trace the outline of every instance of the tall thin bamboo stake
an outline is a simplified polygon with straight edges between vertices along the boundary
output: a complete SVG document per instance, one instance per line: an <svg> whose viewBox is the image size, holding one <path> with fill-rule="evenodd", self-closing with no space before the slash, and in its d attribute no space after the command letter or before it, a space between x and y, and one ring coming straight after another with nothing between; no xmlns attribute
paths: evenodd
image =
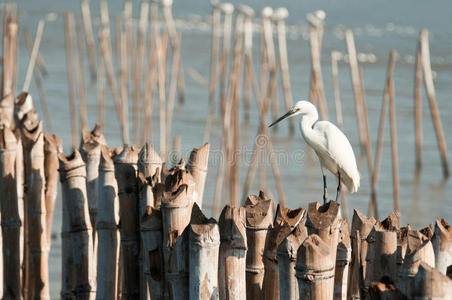
<svg viewBox="0 0 452 300"><path fill-rule="evenodd" d="M213 217L209 219L204 216L198 205L194 202L192 213L191 221L188 228L189 238L189 299L215 299L219 296L218 287L218 261L220 241L220 237L219 228L217 222Z"/></svg>
<svg viewBox="0 0 452 300"><path fill-rule="evenodd" d="M273 223L273 227L268 234L266 245L263 257L264 259L265 271L263 285L264 299L280 299L280 283L278 263L277 253L277 249L280 243L298 226L305 214L305 210L301 208L293 210L283 207L279 203L276 211L276 215Z"/></svg>
<svg viewBox="0 0 452 300"><path fill-rule="evenodd" d="M103 127L104 129L104 124L105 98L105 67L104 63L102 59L98 59L97 81L97 88L98 116L98 122L102 129Z"/></svg>
<svg viewBox="0 0 452 300"><path fill-rule="evenodd" d="M63 207L67 213L70 233L69 232L73 261L74 282L73 291L75 299L95 299L96 295L95 270L95 266L93 263L93 250L92 227L89 219L88 204L86 190L86 174L85 165L79 152L74 149L74 152L68 157L61 153L59 154L60 166L60 179L62 183L63 201Z"/></svg>
<svg viewBox="0 0 452 300"><path fill-rule="evenodd" d="M16 186L16 167L15 162L18 145L18 141L10 128L0 128L0 192L3 196L1 200L1 226L2 230L1 234L2 238L5 242L2 246L3 255L2 260L4 276L4 291L3 298L8 299L21 299L21 278L22 252L21 233L23 229L22 224Z"/></svg>
<svg viewBox="0 0 452 300"><path fill-rule="evenodd" d="M277 22L278 44L279 50L278 52L279 56L279 60L281 72L281 78L285 100L286 110L289 110L293 104L293 100L291 87L288 57L286 35L286 31L285 20L289 14L288 9L283 7L275 10L273 14L273 19ZM292 118L289 123L289 133L292 135L294 132L294 122Z"/></svg>
<svg viewBox="0 0 452 300"><path fill-rule="evenodd" d="M221 9L224 15L223 26L223 45L221 55L220 78L220 100L221 114L223 117L224 111L225 113L226 97L227 93L226 88L227 73L229 56L231 45L232 17L232 14L234 10L234 6L230 3L221 3Z"/></svg>
<svg viewBox="0 0 452 300"><path fill-rule="evenodd" d="M166 88L166 80L165 76L166 70L165 56L164 43L159 35L155 36L156 42L157 61L158 71L158 84L159 106L159 135L160 153L163 159L166 160L167 152L167 126L166 115L167 107L165 86Z"/></svg>
<svg viewBox="0 0 452 300"><path fill-rule="evenodd" d="M119 45L120 49L119 57L120 56L119 88L119 92L121 100L122 114L123 121L127 124L129 123L128 115L129 105L129 78L128 67L129 69L128 61L129 63L128 56L128 50L127 41L128 37L127 32L127 27L126 30L118 32L120 43ZM129 132L126 134L129 135ZM128 2L124 3L127 4Z"/></svg>
<svg viewBox="0 0 452 300"><path fill-rule="evenodd" d="M136 50L131 47L135 47L133 36L133 22L132 18L133 10L132 0L127 0L124 2L124 6L122 14L124 21L124 30L122 38L121 47L123 47L124 54L121 59L122 67L122 72L124 72L124 77L127 78L127 84L129 80L132 73L131 68L131 59L133 56L134 50ZM128 93L128 83L127 85L127 95Z"/></svg>
<svg viewBox="0 0 452 300"><path fill-rule="evenodd" d="M446 179L449 175L449 171L447 155L447 147L443 129L442 124L440 119L440 115L436 100L436 96L430 60L430 53L428 35L428 31L424 29L421 32L420 37L422 61L422 65L424 76L424 83L426 91L430 106L430 109L437 139L442 163L443 175Z"/></svg>
<svg viewBox="0 0 452 300"><path fill-rule="evenodd" d="M335 104L336 119L338 126L342 131L343 129L343 123L342 106L340 96L340 92L338 76L338 62L340 53L336 51L332 51L331 54L331 65L333 81L334 98Z"/></svg>
<svg viewBox="0 0 452 300"><path fill-rule="evenodd" d="M122 297L126 299L138 299L140 292L140 276L139 267L140 263L139 258L140 249L139 230L137 175L137 168L138 154L140 149L134 146L130 147L125 145L122 151L114 157L115 169L115 175L118 185L118 192L120 208L121 228L121 242L122 264L124 271L124 285Z"/></svg>
<svg viewBox="0 0 452 300"><path fill-rule="evenodd" d="M323 240L316 234L311 234L302 244L298 250L297 254L296 275L299 287L299 299L322 299L326 300L333 299L334 271L334 261L331 260L332 256L329 244Z"/></svg>
<svg viewBox="0 0 452 300"><path fill-rule="evenodd" d="M45 66L45 64L39 52L37 55L36 62L36 66L42 76L44 77L48 75L48 72ZM30 32L27 27L23 27L23 31L25 42L25 44L30 54L33 46L33 43Z"/></svg>
<svg viewBox="0 0 452 300"><path fill-rule="evenodd" d="M96 67L96 48L93 31L91 18L90 5L90 0L81 0L81 11L83 23L84 33L86 41L86 45L88 50L88 55L91 78L91 81L95 81L97 76Z"/></svg>
<svg viewBox="0 0 452 300"><path fill-rule="evenodd" d="M32 292L34 297L45 298L49 298L48 263L48 257L50 249L47 240L46 225L45 194L44 153L44 135L42 131L42 123L37 121L36 112L32 112L27 115L21 131L23 139L24 149L25 183L27 187L26 193L28 226L30 262L33 276L33 288Z"/></svg>
<svg viewBox="0 0 452 300"><path fill-rule="evenodd" d="M76 28L74 28L75 31L71 34L75 37L76 35L76 43L77 45L74 57L74 61L76 73L77 83L77 94L79 101L80 125L80 131L87 129L89 124L88 119L86 101L85 73L85 61L84 56L83 37L82 22L80 18L76 21ZM77 35L76 31L79 33Z"/></svg>
<svg viewBox="0 0 452 300"><path fill-rule="evenodd" d="M246 291L247 299L262 299L264 295L263 285L265 272L263 255L267 238L267 234L272 227L274 201L270 199L261 191L259 196L252 195L248 197L245 203L246 215L246 230L248 249L246 257Z"/></svg>
<svg viewBox="0 0 452 300"><path fill-rule="evenodd" d="M452 265L452 227L443 219L438 219L437 217L435 224L434 231L434 235L432 238L432 243L435 254L435 268L439 270L441 273L446 274L448 266Z"/></svg>
<svg viewBox="0 0 452 300"><path fill-rule="evenodd" d="M246 300L246 261L247 243L245 223L246 212L244 207L236 208L226 205L222 211L219 219L220 233L220 237L221 241L219 253L219 268L218 272L219 290L219 295L220 299L233 300L231 299Z"/></svg>
<svg viewBox="0 0 452 300"><path fill-rule="evenodd" d="M38 91L41 107L43 111L46 128L48 132L53 132L53 126L51 120L50 113L48 107L44 90L42 86L42 81L41 76L39 72L36 68L33 68L33 79L34 77L36 87ZM24 28L23 31L27 49L31 57L32 56L34 44L32 46L32 39L30 34L27 28ZM40 56L38 51L35 62L37 67L39 67L39 60ZM47 70L46 72L41 71L42 74L47 74ZM38 37L36 35L35 42Z"/></svg>
<svg viewBox="0 0 452 300"><path fill-rule="evenodd" d="M415 132L415 144L416 162L415 160L416 172L419 173L422 167L422 145L423 141L422 126L422 83L423 75L422 56L421 35L419 35L416 57L415 71L414 86L414 97Z"/></svg>
<svg viewBox="0 0 452 300"><path fill-rule="evenodd" d="M74 73L73 50L73 43L75 39L74 32L74 15L70 12L66 12L64 16L65 42L66 52L67 73L69 96L70 118L71 122L72 146L77 148L78 142L78 133L76 115L77 117L76 110L75 85Z"/></svg>
<svg viewBox="0 0 452 300"><path fill-rule="evenodd" d="M138 125L139 121L140 99L141 95L140 91L141 85L141 80L143 72L143 65L145 57L146 47L146 36L148 24L149 16L149 2L143 1L140 5L140 17L138 26L139 34L137 50L137 54L135 58L134 73L134 93L133 116L133 132L134 142L137 143L139 142L138 137L139 132Z"/></svg>
<svg viewBox="0 0 452 300"><path fill-rule="evenodd" d="M73 250L70 234L71 234L70 221L70 212L68 206L63 201L62 217L61 240L62 255L61 256L61 266L62 282L61 287L60 296L62 300L74 300L75 278L75 271L74 258L72 254L72 248ZM64 196L64 184L62 187L62 193ZM63 181L63 176L60 176L60 181L64 182Z"/></svg>
<svg viewBox="0 0 452 300"><path fill-rule="evenodd" d="M24 92L28 92L31 81L31 78L33 74L34 68L38 53L39 53L39 48L42 36L45 23L43 20L40 20L37 27L34 44L30 55L30 58L26 73L26 76L23 84L22 91Z"/></svg>
<svg viewBox="0 0 452 300"><path fill-rule="evenodd" d="M58 137L54 135L46 134L44 136L44 157L45 179L45 196L46 218L46 229L48 246L50 249L51 241L51 233L53 217L54 208L57 197L58 189L58 166L59 168L58 154L62 153L63 149L62 140Z"/></svg>
<svg viewBox="0 0 452 300"><path fill-rule="evenodd" d="M349 229L347 221L343 219L339 232L339 237L336 254L335 270L334 283L334 299L339 300L347 300L347 292L349 269L351 258L351 254L352 250L351 247Z"/></svg>
<svg viewBox="0 0 452 300"><path fill-rule="evenodd" d="M206 144L199 148L194 148L190 154L189 160L186 167L187 171L189 171L192 176L194 180L196 192L197 196L195 196L195 200L199 207L202 207L205 182L207 177L209 154L210 146L207 142Z"/></svg>
<svg viewBox="0 0 452 300"><path fill-rule="evenodd" d="M279 271L280 299L292 299L296 300L299 299L298 283L295 274L295 268L297 257L297 250L302 243L308 236L305 224L306 219L305 215L292 232L282 241L278 247L277 252L278 263Z"/></svg>
<svg viewBox="0 0 452 300"><path fill-rule="evenodd" d="M119 253L120 245L119 220L119 201L117 193L117 183L114 172L114 164L111 151L107 146L101 146L101 153L100 157L98 185L99 189L98 202L99 212L96 223L96 229L98 237L98 253L102 254L98 256L97 263L97 299L116 299L118 288Z"/></svg>
<svg viewBox="0 0 452 300"><path fill-rule="evenodd" d="M10 5L6 7L4 17L4 25L3 42L2 73L0 111L1 116L0 123L10 127L14 127L14 121L13 117L14 111L14 98L16 86L17 60L18 21L14 13L16 9L15 6Z"/></svg>
<svg viewBox="0 0 452 300"><path fill-rule="evenodd" d="M181 37L179 33L173 46L173 56L169 88L168 96L167 115L167 145L170 144L172 124L177 87L178 76L179 72L178 68L180 67L181 51L180 47L181 43Z"/></svg>

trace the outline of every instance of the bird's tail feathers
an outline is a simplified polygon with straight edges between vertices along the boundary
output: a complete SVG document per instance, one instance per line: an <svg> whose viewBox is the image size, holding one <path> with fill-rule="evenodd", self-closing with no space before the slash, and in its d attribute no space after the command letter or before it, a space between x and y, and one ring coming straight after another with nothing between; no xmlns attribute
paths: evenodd
<svg viewBox="0 0 452 300"><path fill-rule="evenodd" d="M357 192L360 186L360 175L358 171L357 171L353 174L349 175L345 172L342 170L340 170L341 174L341 181L343 182L344 186L348 192L353 193Z"/></svg>

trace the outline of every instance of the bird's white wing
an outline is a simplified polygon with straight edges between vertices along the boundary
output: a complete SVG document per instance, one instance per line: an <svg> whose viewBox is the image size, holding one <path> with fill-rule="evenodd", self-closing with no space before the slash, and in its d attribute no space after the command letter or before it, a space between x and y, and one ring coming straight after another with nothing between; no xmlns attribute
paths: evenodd
<svg viewBox="0 0 452 300"><path fill-rule="evenodd" d="M355 156L351 145L347 138L339 128L338 128L332 123L328 121L319 121L314 124L313 129L319 139L319 144L316 150L321 160L323 159L327 161L326 167L336 175L338 170L341 174L341 180L350 192L355 192L358 190L360 183L360 176L357 168ZM337 164L337 170L332 169L327 165L331 165L331 163Z"/></svg>

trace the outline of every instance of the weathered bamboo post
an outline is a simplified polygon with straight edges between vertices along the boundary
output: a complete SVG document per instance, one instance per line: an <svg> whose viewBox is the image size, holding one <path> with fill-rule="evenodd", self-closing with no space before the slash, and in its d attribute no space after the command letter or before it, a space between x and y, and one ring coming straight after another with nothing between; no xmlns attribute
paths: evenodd
<svg viewBox="0 0 452 300"><path fill-rule="evenodd" d="M221 111L221 115L223 115L225 111L225 103L227 95L226 87L227 73L229 54L231 46L232 17L233 12L235 7L230 3L222 3L220 7L224 15L223 28L223 44L221 56L220 77L220 95Z"/></svg>
<svg viewBox="0 0 452 300"><path fill-rule="evenodd" d="M74 258L72 254L72 248L73 250L70 234L71 234L69 210L68 206L63 201L62 217L61 240L62 256L61 265L62 283L61 287L60 296L62 300L74 300L74 292L76 279L75 278L75 271ZM64 191L65 187L62 185L62 197L64 197ZM63 178L60 175L60 182Z"/></svg>
<svg viewBox="0 0 452 300"><path fill-rule="evenodd" d="M405 227L400 228L397 232L397 257L396 262L397 266L397 270L399 270L402 265L406 254L408 233L411 229L412 228L408 225Z"/></svg>
<svg viewBox="0 0 452 300"><path fill-rule="evenodd" d="M60 163L59 169L62 186L63 206L67 213L69 228L69 232L73 261L74 282L73 291L75 299L95 299L96 293L95 271L93 261L93 249L92 230L89 217L87 196L86 191L86 171L84 162L79 152L74 149L74 152L68 157L61 153L58 155Z"/></svg>
<svg viewBox="0 0 452 300"><path fill-rule="evenodd" d="M333 256L331 252L329 244L323 240L316 234L311 234L302 244L299 248L297 253L296 276L298 281L299 291L299 298L302 299L312 300L316 299L329 300L333 300L334 280L334 261L331 260Z"/></svg>
<svg viewBox="0 0 452 300"><path fill-rule="evenodd" d="M202 212L198 205L194 203L192 211L191 221L188 228L189 234L189 299L198 299L206 300L218 298L218 265L219 255L220 237L219 228L217 222L214 218L207 219Z"/></svg>
<svg viewBox="0 0 452 300"><path fill-rule="evenodd" d="M341 225L342 220L341 219L339 205L336 201L331 201L327 203L322 205L317 202L311 202L308 207L306 225L309 235L313 234L317 234L321 238L329 245L331 257L332 262L336 263L336 252L339 236L339 232Z"/></svg>
<svg viewBox="0 0 452 300"><path fill-rule="evenodd" d="M138 299L140 291L140 271L139 273L140 259L139 221L137 168L138 154L140 149L134 146L129 147L125 145L120 153L113 158L115 167L115 175L118 186L118 193L120 208L121 230L121 242L122 264L124 272L124 287L122 292L125 299Z"/></svg>
<svg viewBox="0 0 452 300"><path fill-rule="evenodd" d="M47 242L45 200L45 185L44 162L44 135L42 131L42 123L37 121L37 115L35 111L30 111L22 121L21 128L21 132L23 139L24 155L25 177L25 183L28 188L26 192L28 229L30 262L31 271L33 275L33 286L30 292L36 297L49 298L48 261L49 248Z"/></svg>
<svg viewBox="0 0 452 300"><path fill-rule="evenodd" d="M36 60L36 66L42 77L43 76L44 77L48 75L48 71L47 70L44 62L40 54L38 52ZM33 45L33 43L30 32L27 27L23 27L23 31L25 43L27 49L30 54L31 54Z"/></svg>
<svg viewBox="0 0 452 300"><path fill-rule="evenodd" d="M105 117L104 110L105 112L105 67L104 63L102 59L99 59L98 63L97 78L97 83L96 81L97 87L97 98L98 106L97 104L98 114L98 121L99 125L103 128L105 123L104 121Z"/></svg>
<svg viewBox="0 0 452 300"><path fill-rule="evenodd" d="M433 299L444 300L449 299L452 294L452 279L449 278L441 272L431 266L427 263L421 261L418 268L418 271L414 278L414 289L412 292L412 297L415 299Z"/></svg>
<svg viewBox="0 0 452 300"><path fill-rule="evenodd" d="M194 148L191 153L187 165L187 169L193 177L195 183L195 187L196 191L195 200L199 207L202 208L204 188L207 175L208 168L208 164L210 145L206 142L202 147L198 148Z"/></svg>
<svg viewBox="0 0 452 300"><path fill-rule="evenodd" d="M96 224L96 219L98 212L97 204L98 200L98 183L99 165L102 145L107 145L101 128L99 124L96 124L94 128L91 132L87 130L82 130L82 141L80 147L80 153L86 165L86 186L91 224ZM93 232L94 242L96 239L96 229L93 228ZM97 248L95 244L93 248Z"/></svg>
<svg viewBox="0 0 452 300"><path fill-rule="evenodd" d="M1 199L1 224L2 230L1 235L4 242L2 246L3 255L2 259L4 276L4 291L3 298L8 299L21 299L21 279L22 249L21 235L23 230L20 212L20 204L18 201L16 185L16 152L18 149L18 141L11 129L4 127L0 129L0 194L3 195Z"/></svg>
<svg viewBox="0 0 452 300"><path fill-rule="evenodd" d="M364 275L366 271L366 259L368 243L366 239L373 227L376 221L373 217L368 217L356 210L354 210L354 214L352 218L351 232L352 256L348 284L348 298L359 298L361 293L360 291L363 286Z"/></svg>
<svg viewBox="0 0 452 300"><path fill-rule="evenodd" d="M55 202L57 198L58 186L58 170L59 164L58 157L58 153L62 153L63 149L62 140L58 137L54 135L46 134L44 136L44 154L45 182L46 185L45 190L46 223L46 229L48 246L50 249L51 241L51 232L54 208Z"/></svg>
<svg viewBox="0 0 452 300"><path fill-rule="evenodd" d="M84 28L84 32L86 40L86 45L88 49L89 67L90 67L91 81L95 81L97 72L96 71L96 47L93 32L91 17L90 7L89 0L81 0L81 11Z"/></svg>
<svg viewBox="0 0 452 300"><path fill-rule="evenodd" d="M156 195L154 195L153 190L156 184L161 182L160 174L162 167L162 160L156 151L151 147L149 143L146 143L142 148L139 154L138 165L138 170L140 178L143 178L145 185L141 187L140 192L139 214L143 219L148 206L151 206L155 209L160 207L160 203L157 202Z"/></svg>
<svg viewBox="0 0 452 300"><path fill-rule="evenodd" d="M167 124L166 113L167 109L166 96L166 63L165 61L166 51L163 40L159 34L153 38L155 38L157 56L158 80L157 79L158 86L159 108L159 139L160 153L163 159L166 160L167 150Z"/></svg>
<svg viewBox="0 0 452 300"><path fill-rule="evenodd" d="M439 270L441 273L446 274L448 266L452 264L452 227L443 219L437 219L435 223L434 232L432 239L432 243L435 254L435 268Z"/></svg>
<svg viewBox="0 0 452 300"><path fill-rule="evenodd" d="M101 253L97 259L97 295L96 299L116 299L117 295L118 285L119 254L120 246L119 219L119 201L117 193L118 189L114 171L114 163L112 159L112 151L106 146L102 144L100 154L99 169L99 173L97 181L98 191L98 200L97 204L98 210L98 214L96 220L96 229L98 240L98 246L97 253Z"/></svg>
<svg viewBox="0 0 452 300"><path fill-rule="evenodd" d="M442 163L443 175L446 179L449 175L449 171L447 155L447 147L445 138L440 117L438 106L437 106L435 90L432 73L430 59L430 53L428 35L428 30L423 29L420 34L420 43L422 59L422 65L424 76L424 81L427 97L429 101L431 113L439 148Z"/></svg>
<svg viewBox="0 0 452 300"><path fill-rule="evenodd" d="M77 82L77 97L79 101L78 105L79 109L80 121L80 132L83 130L88 128L88 117L86 101L85 73L85 62L84 55L83 38L83 34L82 25L79 17L76 23L76 28L71 28L75 31L71 35L76 38L76 47L74 50L74 58L75 70Z"/></svg>
<svg viewBox="0 0 452 300"><path fill-rule="evenodd" d="M286 111L292 107L293 103L292 92L291 88L289 67L287 50L286 31L285 20L289 15L287 8L282 7L275 10L273 14L273 19L277 24L279 62L281 71L281 78L285 100ZM291 119L289 125L290 134L292 135L294 132L294 124L293 119Z"/></svg>
<svg viewBox="0 0 452 300"><path fill-rule="evenodd" d="M189 223L193 201L192 199L194 191L194 187L185 176L183 170L179 170L174 175L167 177L165 185L169 191L165 192L161 204L163 228L163 258L165 271L166 291L171 299L181 299L186 298L189 292L188 277L188 237L185 229Z"/></svg>
<svg viewBox="0 0 452 300"><path fill-rule="evenodd" d="M176 94L177 90L177 86L179 70L181 57L181 34L178 33L173 45L173 51L172 64L170 78L168 96L168 103L166 108L167 110L167 144L169 145L170 142L172 125Z"/></svg>
<svg viewBox="0 0 452 300"><path fill-rule="evenodd" d="M335 270L334 287L334 300L347 300L347 290L350 261L351 261L351 255L352 251L351 246L349 230L348 224L346 220L343 220L339 231L339 237L336 254Z"/></svg>
<svg viewBox="0 0 452 300"><path fill-rule="evenodd" d="M277 251L277 255L279 271L280 299L299 299L298 283L295 274L295 268L297 257L297 251L299 247L308 236L305 224L306 220L306 216L305 215L295 228L279 245Z"/></svg>
<svg viewBox="0 0 452 300"><path fill-rule="evenodd" d="M403 264L398 271L398 277L396 283L397 288L408 297L412 297L412 293L415 288L415 284L414 277L416 276L420 262L424 262L432 267L435 265L434 251L431 243L421 232L414 230L409 230L407 238L407 246L406 253Z"/></svg>
<svg viewBox="0 0 452 300"><path fill-rule="evenodd" d="M246 212L244 207L237 208L226 205L222 211L219 219L220 235L221 242L219 252L219 272L218 276L219 286L219 295L220 299L230 300L234 299L241 300L246 300L246 261L247 243L245 223Z"/></svg>
<svg viewBox="0 0 452 300"><path fill-rule="evenodd" d="M265 269L263 284L263 291L264 299L280 299L280 284L277 251L279 245L298 225L305 214L305 210L301 208L293 210L283 207L278 204L276 211L276 215L273 223L273 227L269 232L267 236L267 240L263 256L263 258Z"/></svg>
<svg viewBox="0 0 452 300"><path fill-rule="evenodd" d="M246 257L246 293L247 299L259 299L264 297L263 282L264 284L264 273L265 271L263 254L269 230L272 228L274 201L270 199L261 191L259 195L260 196L250 195L245 202L246 216L246 230L248 249Z"/></svg>
<svg viewBox="0 0 452 300"><path fill-rule="evenodd" d="M23 85L22 90L24 92L28 92L30 85L35 65L39 51L39 48L44 28L45 22L42 20L40 20L37 27L35 39L32 50L31 49L30 55L30 59L27 68L26 74Z"/></svg>
<svg viewBox="0 0 452 300"><path fill-rule="evenodd" d="M415 131L415 147L416 159L415 164L416 168L416 172L419 173L422 167L422 145L423 141L422 124L422 85L423 75L422 58L421 35L419 35L416 57L415 69L414 88L414 103Z"/></svg>
<svg viewBox="0 0 452 300"><path fill-rule="evenodd" d="M340 95L340 92L338 76L338 62L340 58L340 52L336 51L332 51L331 54L331 65L333 81L334 99L335 105L336 119L338 126L342 131L343 129L343 124L342 107Z"/></svg>

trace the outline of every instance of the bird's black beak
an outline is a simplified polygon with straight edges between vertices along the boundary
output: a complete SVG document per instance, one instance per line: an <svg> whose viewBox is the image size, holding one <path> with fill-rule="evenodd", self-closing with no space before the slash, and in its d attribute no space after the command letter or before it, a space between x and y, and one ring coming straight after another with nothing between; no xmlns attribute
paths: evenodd
<svg viewBox="0 0 452 300"><path fill-rule="evenodd" d="M283 120L284 120L291 117L292 116L296 113L296 110L290 109L292 110L290 110L285 114L279 118L271 124L268 126L271 127Z"/></svg>

